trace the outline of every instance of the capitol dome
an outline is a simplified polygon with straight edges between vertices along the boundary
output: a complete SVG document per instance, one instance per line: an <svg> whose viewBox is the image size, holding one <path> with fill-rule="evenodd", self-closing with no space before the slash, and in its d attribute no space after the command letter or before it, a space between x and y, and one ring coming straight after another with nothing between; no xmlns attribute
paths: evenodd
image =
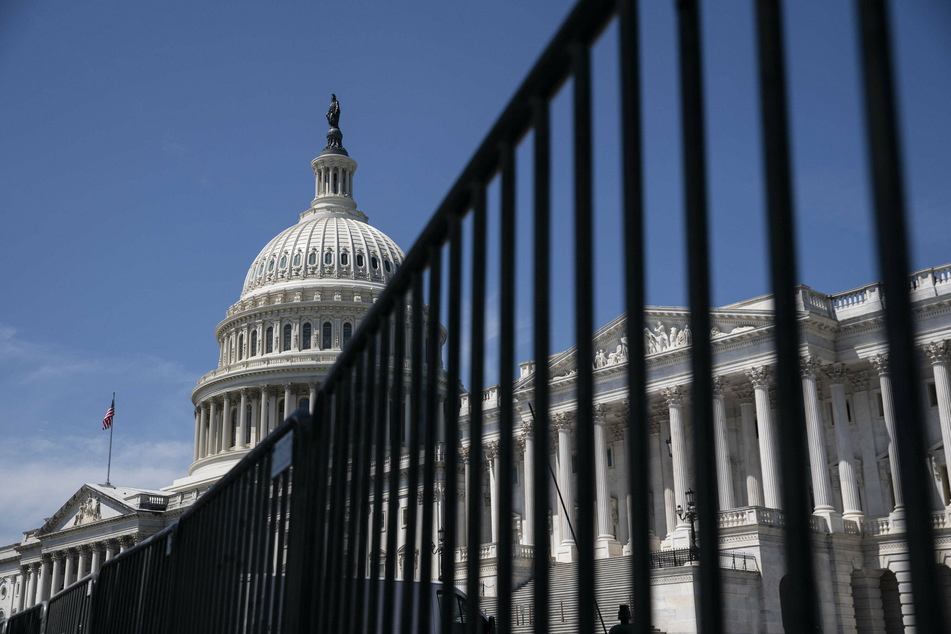
<svg viewBox="0 0 951 634"><path fill-rule="evenodd" d="M315 178L315 195L308 209L299 214L298 222L271 239L252 262L239 297L214 330L219 347L218 367L201 377L192 392L196 421L194 458L187 477L175 482L170 491L207 486L222 476L294 410L313 404L317 389L362 320L404 260L404 253L389 237L369 224L367 215L357 209L353 196L353 179L357 164L344 149L337 119L328 115L327 147L311 163Z"/></svg>
<svg viewBox="0 0 951 634"><path fill-rule="evenodd" d="M281 232L266 245L254 260L246 276L241 295L242 300L252 298L280 287L286 290L313 286L317 282L335 282L343 280L373 284L386 284L404 259L404 253L388 236L368 224L366 215L355 209L341 207L318 210L312 209L302 214L299 223Z"/></svg>

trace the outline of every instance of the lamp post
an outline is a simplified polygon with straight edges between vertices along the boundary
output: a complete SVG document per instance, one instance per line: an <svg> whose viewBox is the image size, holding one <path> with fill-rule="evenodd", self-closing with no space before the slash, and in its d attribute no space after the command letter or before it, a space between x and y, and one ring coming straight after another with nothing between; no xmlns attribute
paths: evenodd
<svg viewBox="0 0 951 634"><path fill-rule="evenodd" d="M440 527L437 532L438 546L435 544L431 544L432 553L437 557L438 563L438 581L442 581L442 556L445 540L445 532L444 528Z"/></svg>
<svg viewBox="0 0 951 634"><path fill-rule="evenodd" d="M698 515L696 511L695 498L695 493L692 489L688 489L685 493L687 507L685 510L679 503L677 506L677 513L679 518L683 521L689 522L690 528L690 545L689 549L690 555L689 561L693 561L695 552L698 551L694 523Z"/></svg>

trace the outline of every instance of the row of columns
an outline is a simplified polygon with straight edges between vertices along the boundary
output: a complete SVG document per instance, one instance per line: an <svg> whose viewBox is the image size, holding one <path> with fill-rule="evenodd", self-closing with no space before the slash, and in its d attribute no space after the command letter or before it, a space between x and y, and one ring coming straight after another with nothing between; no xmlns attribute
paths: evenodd
<svg viewBox="0 0 951 634"><path fill-rule="evenodd" d="M89 574L97 574L102 564L133 545L136 539L132 537L124 537L119 539L83 545L79 547L44 553L39 561L20 566L19 583L20 592L16 599L16 611L18 612L46 600L59 591Z"/></svg>
<svg viewBox="0 0 951 634"><path fill-rule="evenodd" d="M352 183L352 171L340 166L323 166L315 170L316 174L316 196L340 195L349 196L351 191Z"/></svg>
<svg viewBox="0 0 951 634"><path fill-rule="evenodd" d="M812 356L801 359L800 369L815 514L828 517L835 513L817 381L821 372L829 379L837 464L842 500L842 518L860 522L863 517L846 396L846 385L851 382L855 421L860 433L860 448L865 469L875 469L877 458L872 440L870 408L873 397L867 372L850 373L843 363L823 364ZM746 370L744 384L732 387L739 401L740 431L744 439L742 448L747 471L745 484L748 505L782 509L778 436L770 401L771 370L765 365ZM654 406L655 419L651 426L650 452L660 460L652 460L651 477L664 491L662 510L659 494L655 498L656 515L664 518L668 535L687 525L677 516L677 506L686 507L689 463L683 410L685 389L675 385L661 391L662 402ZM597 536L596 553L613 553L618 547L613 537L607 459L608 434L623 440L623 427L619 425L609 432L604 407L595 407L594 426ZM728 436L723 377L715 377L712 407L720 509L736 508ZM869 359L880 382L894 505L890 512L903 510L898 452L895 446L896 424L887 354L878 354ZM946 461L951 466L951 376L948 371L951 349L946 341L928 345L925 350L932 362ZM552 415L551 427L556 445L557 480L566 509L574 509L574 489L571 448L572 414L564 412ZM533 437L531 424L523 423L517 445L524 459L524 521L527 528L534 524ZM490 441L484 450L488 461L491 509L491 540L497 542L500 519L497 514L498 489L500 482L496 445ZM555 555L570 559L575 549L566 513L558 512L561 542ZM463 452L467 491L470 472L467 451ZM531 529L524 531L523 543L531 545ZM669 437L669 451L663 451L660 438Z"/></svg>
<svg viewBox="0 0 951 634"><path fill-rule="evenodd" d="M207 398L195 408L195 438L193 460L197 461L205 457L255 446L281 422L296 409L295 403L297 392L293 384L285 383L279 388L273 389L267 385L251 388L243 388L235 392L227 392ZM231 411L233 406L237 406L237 425L235 443L231 445ZM311 412L315 401L317 386L316 382L310 382L308 395ZM278 413L278 399L283 388L284 410ZM250 443L246 442L250 426ZM248 415L249 403L251 415L249 420Z"/></svg>

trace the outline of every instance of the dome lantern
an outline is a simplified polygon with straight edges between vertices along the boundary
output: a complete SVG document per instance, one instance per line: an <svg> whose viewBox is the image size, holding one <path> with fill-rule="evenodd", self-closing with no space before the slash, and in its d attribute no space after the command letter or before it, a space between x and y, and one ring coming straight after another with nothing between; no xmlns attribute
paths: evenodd
<svg viewBox="0 0 951 634"><path fill-rule="evenodd" d="M312 209L320 211L343 207L350 210L356 210L356 204L353 198L353 177L357 164L348 154L342 143L343 136L338 126L340 113L339 103L332 94L332 101L326 117L331 127L327 134L327 145L311 163L315 176L315 197L311 205Z"/></svg>

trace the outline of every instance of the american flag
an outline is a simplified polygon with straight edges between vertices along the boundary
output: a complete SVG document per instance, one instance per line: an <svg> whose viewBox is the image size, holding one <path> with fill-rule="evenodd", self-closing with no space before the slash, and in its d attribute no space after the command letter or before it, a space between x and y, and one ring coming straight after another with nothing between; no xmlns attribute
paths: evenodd
<svg viewBox="0 0 951 634"><path fill-rule="evenodd" d="M102 429L105 430L111 428L113 421L115 411L114 410L114 402L115 404L114 397L112 402L103 420L103 425Z"/></svg>

